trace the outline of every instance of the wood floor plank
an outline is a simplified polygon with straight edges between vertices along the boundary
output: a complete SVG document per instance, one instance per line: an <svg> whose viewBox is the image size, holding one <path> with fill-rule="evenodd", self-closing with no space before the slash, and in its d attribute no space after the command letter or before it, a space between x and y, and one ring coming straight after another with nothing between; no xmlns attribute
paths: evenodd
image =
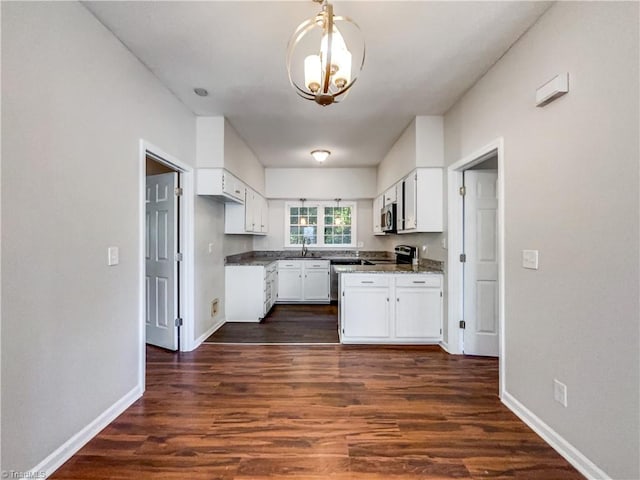
<svg viewBox="0 0 640 480"><path fill-rule="evenodd" d="M210 344L188 353L171 353L149 346L146 393L51 477L58 479L138 479L305 480L426 480L460 478L491 479L579 479L584 478L498 400L498 361L479 357L450 356L436 347L229 345Z"/></svg>

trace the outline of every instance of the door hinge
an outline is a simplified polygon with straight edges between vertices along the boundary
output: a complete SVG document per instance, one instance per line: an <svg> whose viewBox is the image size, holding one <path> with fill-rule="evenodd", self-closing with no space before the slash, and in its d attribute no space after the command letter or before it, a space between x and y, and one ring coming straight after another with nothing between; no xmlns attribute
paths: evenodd
<svg viewBox="0 0 640 480"><path fill-rule="evenodd" d="M442 329L440 329L440 334L442 334Z"/></svg>
<svg viewBox="0 0 640 480"><path fill-rule="evenodd" d="M461 255L460 253L460 262L465 263L466 261L466 254L462 253Z"/></svg>
<svg viewBox="0 0 640 480"><path fill-rule="evenodd" d="M459 328L464 329L466 328L466 322L463 320L462 319L459 323Z"/></svg>
<svg viewBox="0 0 640 480"><path fill-rule="evenodd" d="M174 189L174 192L175 196L182 196L183 194L183 189L184 188L178 187Z"/></svg>
<svg viewBox="0 0 640 480"><path fill-rule="evenodd" d="M175 260L176 262L180 262L183 261L183 254L181 253L176 253L175 256Z"/></svg>
<svg viewBox="0 0 640 480"><path fill-rule="evenodd" d="M183 319L179 317L175 319L175 326L178 327L183 326Z"/></svg>
<svg viewBox="0 0 640 480"><path fill-rule="evenodd" d="M459 193L461 196L465 196L466 194L466 188L467 187L463 186L459 188Z"/></svg>
<svg viewBox="0 0 640 480"><path fill-rule="evenodd" d="M443 297L443 293L442 290L440 293L440 297Z"/></svg>

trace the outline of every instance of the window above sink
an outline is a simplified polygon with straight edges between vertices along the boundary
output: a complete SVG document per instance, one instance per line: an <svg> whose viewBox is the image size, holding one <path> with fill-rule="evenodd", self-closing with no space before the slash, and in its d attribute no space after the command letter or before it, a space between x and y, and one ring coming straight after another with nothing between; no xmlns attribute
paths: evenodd
<svg viewBox="0 0 640 480"><path fill-rule="evenodd" d="M301 201L299 202L286 202L284 211L285 219L285 247L302 247L303 243L308 246L319 248L327 247L352 248L357 246L356 226L357 222L357 207L355 202L319 201Z"/></svg>

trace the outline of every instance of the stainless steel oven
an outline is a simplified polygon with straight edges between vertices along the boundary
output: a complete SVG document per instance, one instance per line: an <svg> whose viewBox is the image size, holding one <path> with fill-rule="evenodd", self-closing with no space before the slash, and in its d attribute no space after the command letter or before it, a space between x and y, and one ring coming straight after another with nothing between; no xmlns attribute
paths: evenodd
<svg viewBox="0 0 640 480"><path fill-rule="evenodd" d="M396 228L397 204L395 202L384 207L381 212L381 221L382 231L386 233L396 233L397 229Z"/></svg>

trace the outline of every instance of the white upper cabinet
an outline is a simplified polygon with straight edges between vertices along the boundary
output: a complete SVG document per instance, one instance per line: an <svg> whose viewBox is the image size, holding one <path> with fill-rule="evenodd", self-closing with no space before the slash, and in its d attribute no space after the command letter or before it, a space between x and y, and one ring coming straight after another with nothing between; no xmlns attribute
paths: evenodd
<svg viewBox="0 0 640 480"><path fill-rule="evenodd" d="M229 203L225 204L225 234L244 234L265 235L268 231L266 219L268 218L268 207L266 199L261 195L249 187L244 187L244 204L233 204Z"/></svg>
<svg viewBox="0 0 640 480"><path fill-rule="evenodd" d="M396 184L385 191L384 196L384 206L390 205L391 204L397 202L397 191Z"/></svg>
<svg viewBox="0 0 640 480"><path fill-rule="evenodd" d="M430 232L441 232L443 228L443 197L444 133L442 116L418 116L407 127L378 166L378 191L384 195L384 204L397 203L397 233Z"/></svg>
<svg viewBox="0 0 640 480"><path fill-rule="evenodd" d="M220 168L207 168L205 169L198 169L196 183L196 193L199 195L207 195L216 197L224 201L229 202L244 203L244 183L232 174L224 169Z"/></svg>
<svg viewBox="0 0 640 480"><path fill-rule="evenodd" d="M372 214L373 224L373 231L374 235L384 235L384 232L382 231L381 212L383 208L384 204L384 195L380 195L373 200Z"/></svg>
<svg viewBox="0 0 640 480"><path fill-rule="evenodd" d="M443 232L443 172L441 168L419 168L403 179L402 196L402 202L398 202L398 217L403 219L402 230L398 224L398 233L429 232Z"/></svg>

